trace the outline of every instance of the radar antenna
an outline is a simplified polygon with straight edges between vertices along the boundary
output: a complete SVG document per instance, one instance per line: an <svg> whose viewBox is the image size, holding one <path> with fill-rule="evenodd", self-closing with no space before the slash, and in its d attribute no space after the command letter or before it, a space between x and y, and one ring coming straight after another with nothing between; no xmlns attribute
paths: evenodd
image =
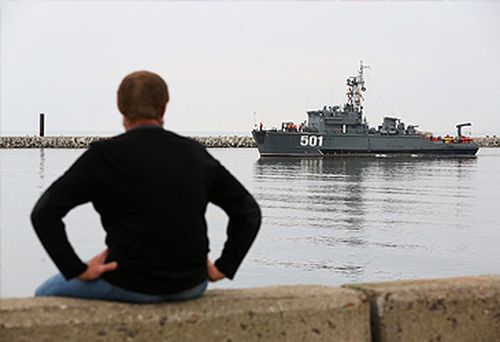
<svg viewBox="0 0 500 342"><path fill-rule="evenodd" d="M361 112L363 108L361 104L364 99L362 93L366 91L364 77L364 69L372 69L367 65L363 65L363 61L360 61L360 68L357 76L352 76L348 77L347 82L348 90L346 94L347 96L347 103L352 106L354 110Z"/></svg>

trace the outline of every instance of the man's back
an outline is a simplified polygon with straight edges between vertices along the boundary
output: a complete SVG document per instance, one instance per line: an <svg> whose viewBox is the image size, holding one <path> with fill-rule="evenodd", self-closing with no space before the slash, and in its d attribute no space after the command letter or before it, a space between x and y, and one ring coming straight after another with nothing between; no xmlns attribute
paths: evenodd
<svg viewBox="0 0 500 342"><path fill-rule="evenodd" d="M48 217L52 211L63 213L77 205L90 200L101 216L103 226L107 233L106 242L109 248L108 261L117 261L118 269L103 274L103 278L110 283L128 290L149 294L165 294L177 292L200 283L207 278L207 261L208 247L207 228L204 216L208 201L220 206L229 214L228 239L221 257L215 264L227 277L232 278L254 238L260 223L260 214L257 204L241 184L197 143L156 126L142 126L106 141L97 142L46 192L47 200L41 200L34 211L34 223L41 240L53 225L49 222L36 222L36 217ZM54 260L64 274L70 277L80 271L81 265L74 261L74 256L57 254ZM61 246L66 242L61 240L57 244Z"/></svg>
<svg viewBox="0 0 500 342"><path fill-rule="evenodd" d="M71 167L68 171L51 185L35 205L31 217L34 228L41 242L60 272L44 281L34 293L38 296L65 296L142 303L193 299L202 296L209 281L218 281L227 278L232 279L256 236L261 220L260 210L254 199L236 179L198 143L162 129L164 116L169 97L168 86L160 76L148 71L138 71L125 76L117 90L117 103L126 133L108 140L93 144ZM63 218L72 208L91 201L101 217L103 227L106 231L106 249L85 263L76 254L67 238ZM208 258L207 228L204 216L208 201L220 206L228 216L227 239L220 257L213 264Z"/></svg>

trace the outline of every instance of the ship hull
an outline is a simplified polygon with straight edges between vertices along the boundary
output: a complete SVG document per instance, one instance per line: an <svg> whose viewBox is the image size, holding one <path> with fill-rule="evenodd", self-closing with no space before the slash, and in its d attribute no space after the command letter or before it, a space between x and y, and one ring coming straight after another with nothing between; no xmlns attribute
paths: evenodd
<svg viewBox="0 0 500 342"><path fill-rule="evenodd" d="M252 133L257 145L261 157L272 156L297 157L330 157L351 155L355 156L390 155L424 155L447 156L474 156L478 150L478 146L473 143L453 143L447 144L441 141L435 142L417 134L411 135L351 134L334 135L300 132L264 131L254 130Z"/></svg>

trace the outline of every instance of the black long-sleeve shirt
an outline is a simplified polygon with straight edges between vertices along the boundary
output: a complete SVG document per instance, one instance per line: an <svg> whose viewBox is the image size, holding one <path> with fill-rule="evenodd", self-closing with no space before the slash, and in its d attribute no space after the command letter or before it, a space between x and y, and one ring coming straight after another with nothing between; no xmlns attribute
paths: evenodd
<svg viewBox="0 0 500 342"><path fill-rule="evenodd" d="M158 126L147 126L137 128L108 140L96 142L70 167L68 171L51 185L38 201L31 215L33 226L44 247L62 274L68 279L78 276L86 270L87 266L75 253L68 240L62 219L72 208L90 201L101 218L102 225L106 232L106 243L109 249L108 262L117 261L118 269L102 274L105 280L124 289L150 294L170 294L192 287L207 279L207 254L209 250L205 212L209 201L220 207L228 214L227 239L220 257L214 265L231 280L256 236L261 218L259 207L247 190L216 160L198 143L165 130Z"/></svg>

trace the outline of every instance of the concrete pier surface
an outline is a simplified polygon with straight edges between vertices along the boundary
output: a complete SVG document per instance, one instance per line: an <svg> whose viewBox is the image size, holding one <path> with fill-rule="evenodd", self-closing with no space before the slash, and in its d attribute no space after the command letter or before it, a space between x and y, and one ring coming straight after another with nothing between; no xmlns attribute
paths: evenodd
<svg viewBox="0 0 500 342"><path fill-rule="evenodd" d="M0 302L0 341L188 341L333 341L370 341L369 304L363 293L348 289L319 286L279 286L275 287L235 290L211 290L201 299L186 302L149 305L139 305L57 298L5 299Z"/></svg>
<svg viewBox="0 0 500 342"><path fill-rule="evenodd" d="M36 136L16 137L0 136L0 148L88 148L89 144L98 140L107 139L107 137L93 136L60 136L40 137ZM209 148L250 148L257 147L252 137L248 136L209 136L207 137L190 137ZM481 147L500 147L500 137L479 137L473 139Z"/></svg>
<svg viewBox="0 0 500 342"><path fill-rule="evenodd" d="M370 298L371 314L371 330L373 341L404 341L408 342L429 341L500 341L500 276L478 276L433 280L401 281L380 283L347 285L343 287L361 291Z"/></svg>
<svg viewBox="0 0 500 342"><path fill-rule="evenodd" d="M43 298L0 299L0 341L234 341L471 341L500 341L500 276L474 276L470 277L346 285L340 288L324 286L282 286L247 289L225 290L209 290L203 298L186 302L141 305L51 297Z"/></svg>

